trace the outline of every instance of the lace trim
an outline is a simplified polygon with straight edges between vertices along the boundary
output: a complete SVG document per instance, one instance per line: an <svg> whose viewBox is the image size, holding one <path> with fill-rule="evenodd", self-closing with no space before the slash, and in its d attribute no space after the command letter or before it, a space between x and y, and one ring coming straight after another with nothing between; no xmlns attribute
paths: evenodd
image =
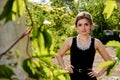
<svg viewBox="0 0 120 80"><path fill-rule="evenodd" d="M76 43L78 48L84 51L90 48L91 42L91 38L90 36L89 41L87 45L83 46L79 40L78 36L77 35Z"/></svg>

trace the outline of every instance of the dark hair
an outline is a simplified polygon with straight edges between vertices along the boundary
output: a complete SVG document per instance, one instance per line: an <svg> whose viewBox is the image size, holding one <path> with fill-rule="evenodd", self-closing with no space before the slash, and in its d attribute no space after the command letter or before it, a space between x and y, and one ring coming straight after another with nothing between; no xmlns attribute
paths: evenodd
<svg viewBox="0 0 120 80"><path fill-rule="evenodd" d="M86 19L90 22L91 26L93 23L93 22L91 14L87 12L82 12L78 13L78 15L76 16L75 25L77 28L77 22L80 20L85 18Z"/></svg>

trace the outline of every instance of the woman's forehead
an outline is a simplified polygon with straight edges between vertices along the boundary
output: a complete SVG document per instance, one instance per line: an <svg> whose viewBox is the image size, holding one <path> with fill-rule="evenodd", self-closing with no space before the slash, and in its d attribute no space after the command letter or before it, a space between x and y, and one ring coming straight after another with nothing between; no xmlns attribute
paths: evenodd
<svg viewBox="0 0 120 80"><path fill-rule="evenodd" d="M78 23L87 22L85 23L90 23L90 21L88 19L84 18L79 20L78 19Z"/></svg>

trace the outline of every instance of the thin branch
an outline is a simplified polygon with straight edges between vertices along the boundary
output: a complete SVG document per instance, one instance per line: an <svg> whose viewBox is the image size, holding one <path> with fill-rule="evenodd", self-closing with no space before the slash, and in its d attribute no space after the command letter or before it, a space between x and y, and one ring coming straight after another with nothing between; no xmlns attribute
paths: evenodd
<svg viewBox="0 0 120 80"><path fill-rule="evenodd" d="M31 24L32 27L34 23L33 24L33 20L29 10L25 0L24 0L25 6L29 16L32 23Z"/></svg>
<svg viewBox="0 0 120 80"><path fill-rule="evenodd" d="M7 54L7 52L11 49L23 38L30 33L32 29L31 28L27 30L24 31L26 32L23 32L23 33L11 46L4 52L0 54L0 59L1 59L3 55Z"/></svg>
<svg viewBox="0 0 120 80"><path fill-rule="evenodd" d="M32 23L31 24L30 28L27 30L26 29L24 33L23 31L23 33L11 46L4 52L0 54L0 59L1 59L3 55L7 54L7 52L15 46L18 42L32 31L32 27L34 23L33 24L33 20L32 17L28 8L25 0L24 1L26 10L27 10L29 16ZM29 35L28 37L26 49L26 52L29 57L30 57L30 55L28 51L29 39Z"/></svg>

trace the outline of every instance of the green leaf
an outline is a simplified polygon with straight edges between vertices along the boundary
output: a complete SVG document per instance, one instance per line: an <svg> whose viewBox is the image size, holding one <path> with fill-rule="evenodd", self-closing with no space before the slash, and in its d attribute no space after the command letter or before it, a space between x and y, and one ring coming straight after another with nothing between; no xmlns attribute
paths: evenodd
<svg viewBox="0 0 120 80"><path fill-rule="evenodd" d="M114 69L115 69L118 64L117 65L117 61L114 61L112 65L111 64L107 70L106 76L107 74L107 76L111 74Z"/></svg>
<svg viewBox="0 0 120 80"><path fill-rule="evenodd" d="M39 77L35 72L35 68L34 68L30 59L25 59L23 62L22 66L24 70L28 73L29 77L34 78L39 78Z"/></svg>
<svg viewBox="0 0 120 80"><path fill-rule="evenodd" d="M39 35L37 40L40 53L39 51L40 54L45 54L46 52L45 45L44 36L42 32L39 32Z"/></svg>
<svg viewBox="0 0 120 80"><path fill-rule="evenodd" d="M103 12L103 14L107 14L107 17L108 19L111 15L115 7L116 9L117 7L117 5L115 0L106 0L105 6L106 4L106 6Z"/></svg>
<svg viewBox="0 0 120 80"><path fill-rule="evenodd" d="M107 42L106 46L119 47L120 47L120 42L118 41L113 40L108 42Z"/></svg>
<svg viewBox="0 0 120 80"><path fill-rule="evenodd" d="M44 15L43 17L42 13L40 13L39 18L39 22L40 26L43 25L44 19Z"/></svg>
<svg viewBox="0 0 120 80"><path fill-rule="evenodd" d="M109 66L115 63L115 60L110 60L112 61L108 61L101 63L98 67L99 69L105 67L105 66Z"/></svg>
<svg viewBox="0 0 120 80"><path fill-rule="evenodd" d="M15 20L16 18L16 13L18 17L21 17L23 15L24 9L25 9L23 0L14 0L13 6L12 9L12 13L13 11L12 16L12 20Z"/></svg>
<svg viewBox="0 0 120 80"><path fill-rule="evenodd" d="M8 0L5 6L4 7L4 8L1 14L0 15L0 20L4 19L5 17L5 22L9 22L7 21L12 20L12 15L11 17L12 13L12 8L14 0Z"/></svg>
<svg viewBox="0 0 120 80"><path fill-rule="evenodd" d="M118 48L117 48L115 52L116 52L116 56L120 61L120 47Z"/></svg>
<svg viewBox="0 0 120 80"><path fill-rule="evenodd" d="M37 38L39 34L38 31L38 25L33 25L33 27L32 34L33 38Z"/></svg>
<svg viewBox="0 0 120 80"><path fill-rule="evenodd" d="M13 69L11 69L5 65L0 65L0 78L6 78L10 79L12 75L16 74L11 70Z"/></svg>
<svg viewBox="0 0 120 80"><path fill-rule="evenodd" d="M109 74L113 71L117 64L116 65L117 61L115 60L110 60L112 61L108 61L101 63L98 67L98 68L102 68L106 66L109 66L107 70L106 76L107 75L111 75Z"/></svg>
<svg viewBox="0 0 120 80"><path fill-rule="evenodd" d="M57 69L55 70L54 71L54 75L58 80L69 80L69 79L69 77L67 75L70 74L66 71L62 69L58 69L60 70ZM67 79L66 79L64 75L66 75L68 77L68 79Z"/></svg>
<svg viewBox="0 0 120 80"><path fill-rule="evenodd" d="M5 19L5 23L6 22L13 20L16 20L16 17L19 22L19 18L23 15L24 9L24 4L23 0L8 0L4 7L4 8L0 16L0 20Z"/></svg>
<svg viewBox="0 0 120 80"><path fill-rule="evenodd" d="M37 79L42 78L47 78L47 74L45 70L48 66L46 66L47 64L45 66L44 61L42 64L42 61L38 58L31 58L33 59L28 59L24 60L23 65L23 69L28 73L29 77Z"/></svg>
<svg viewBox="0 0 120 80"><path fill-rule="evenodd" d="M46 29L44 29L43 34L45 42L45 48L46 46L49 50L52 44L52 37L50 31Z"/></svg>

